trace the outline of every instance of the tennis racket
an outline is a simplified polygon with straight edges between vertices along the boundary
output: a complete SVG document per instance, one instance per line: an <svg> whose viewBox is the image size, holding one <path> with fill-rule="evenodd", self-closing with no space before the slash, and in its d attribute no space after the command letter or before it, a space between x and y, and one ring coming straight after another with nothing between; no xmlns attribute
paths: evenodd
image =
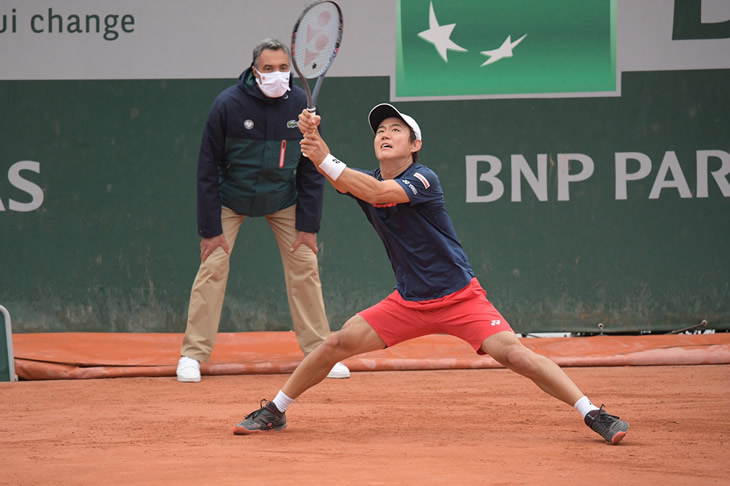
<svg viewBox="0 0 730 486"><path fill-rule="evenodd" d="M314 2L306 7L297 20L293 30L291 43L292 63L297 74L301 80L307 97L307 108L309 112L315 113L317 100L326 73L337 55L341 41L343 29L343 20L341 8L336 2L327 0ZM314 89L310 92L309 81L316 79Z"/></svg>

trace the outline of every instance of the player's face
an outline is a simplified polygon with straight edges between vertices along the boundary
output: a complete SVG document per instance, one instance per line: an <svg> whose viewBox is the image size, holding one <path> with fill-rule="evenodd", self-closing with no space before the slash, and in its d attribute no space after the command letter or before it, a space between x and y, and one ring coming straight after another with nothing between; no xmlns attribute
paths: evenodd
<svg viewBox="0 0 730 486"><path fill-rule="evenodd" d="M255 66L257 71L261 73L280 72L290 72L290 57L281 49L278 50L264 49L259 56ZM254 70L254 74L257 75L257 74Z"/></svg>
<svg viewBox="0 0 730 486"><path fill-rule="evenodd" d="M406 123L400 118L392 117L383 120L376 131L374 139L374 147L376 156L380 161L387 160L402 160L411 156L412 152L418 152L420 141L411 142L410 137L410 129Z"/></svg>

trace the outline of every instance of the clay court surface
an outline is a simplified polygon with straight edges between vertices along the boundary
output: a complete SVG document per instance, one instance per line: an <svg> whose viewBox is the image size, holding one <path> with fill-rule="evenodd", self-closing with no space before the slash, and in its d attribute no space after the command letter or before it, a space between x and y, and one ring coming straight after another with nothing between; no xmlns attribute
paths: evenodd
<svg viewBox="0 0 730 486"><path fill-rule="evenodd" d="M261 398L272 398L287 377L287 373L204 375L201 384L181 384L172 376L35 380L0 384L0 483L17 485L232 484L418 485L422 484L557 485L723 485L730 484L730 421L727 410L730 399L730 364L570 367L565 370L595 403L605 402L609 411L630 422L630 432L619 446L610 446L586 427L575 410L547 396L526 379L500 368L365 371L359 362L353 362L350 380L327 380L304 394L287 413L289 426L285 431L248 436L233 436L232 426L255 408ZM707 352L727 349L727 337L723 343L705 346ZM15 341L22 355L24 346Z"/></svg>

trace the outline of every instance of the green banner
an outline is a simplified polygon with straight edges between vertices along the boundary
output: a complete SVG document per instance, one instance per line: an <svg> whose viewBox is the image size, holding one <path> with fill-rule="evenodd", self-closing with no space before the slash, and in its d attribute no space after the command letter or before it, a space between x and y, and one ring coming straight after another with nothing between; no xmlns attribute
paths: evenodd
<svg viewBox="0 0 730 486"><path fill-rule="evenodd" d="M399 0L397 14L397 37L395 98L419 97L482 97L512 95L541 95L577 93L592 93L615 94L617 89L616 58L616 0L556 0L548 2L536 2L532 0L483 0L479 2L435 0Z"/></svg>

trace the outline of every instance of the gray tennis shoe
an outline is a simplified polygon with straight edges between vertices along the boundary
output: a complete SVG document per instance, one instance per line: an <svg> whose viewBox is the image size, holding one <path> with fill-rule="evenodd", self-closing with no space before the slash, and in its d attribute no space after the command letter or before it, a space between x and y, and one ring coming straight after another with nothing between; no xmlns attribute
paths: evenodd
<svg viewBox="0 0 730 486"><path fill-rule="evenodd" d="M601 405L600 409L591 411L586 415L584 420L586 425L605 439L609 443L614 445L619 443L627 433L629 426L628 422L623 421L617 416L609 415L604 409L604 405Z"/></svg>
<svg viewBox="0 0 730 486"><path fill-rule="evenodd" d="M262 399L260 403L260 408L246 416L243 421L234 426L233 433L236 435L245 435L274 430L280 430L286 428L286 419L285 412L280 412L272 402Z"/></svg>

